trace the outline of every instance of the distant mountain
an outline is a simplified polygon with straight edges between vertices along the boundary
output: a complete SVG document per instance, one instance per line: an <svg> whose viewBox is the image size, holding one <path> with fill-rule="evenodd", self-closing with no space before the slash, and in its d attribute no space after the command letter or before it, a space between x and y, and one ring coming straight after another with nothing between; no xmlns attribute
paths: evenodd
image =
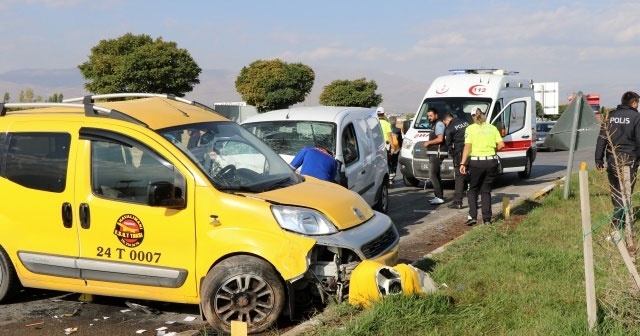
<svg viewBox="0 0 640 336"><path fill-rule="evenodd" d="M314 68L316 79L312 91L304 102L299 104L309 106L319 105L319 95L324 87L335 80L366 78L368 80L375 80L378 85L378 92L382 94L383 98L382 106L390 113L401 115L409 113L414 113L420 102L429 83L423 83L411 80L398 76L381 72L357 69L323 68ZM12 102L16 102L20 91L30 88L34 90L35 95L46 99L55 93L62 93L65 98L77 97L87 94L83 87L84 80L79 70L75 68L68 69L23 69L0 73L0 96L8 91ZM186 98L198 101L208 105L221 102L236 102L241 101L241 96L236 92L234 83L238 73L233 71L218 69L203 70L200 76L200 84L195 87L193 91L187 94Z"/></svg>

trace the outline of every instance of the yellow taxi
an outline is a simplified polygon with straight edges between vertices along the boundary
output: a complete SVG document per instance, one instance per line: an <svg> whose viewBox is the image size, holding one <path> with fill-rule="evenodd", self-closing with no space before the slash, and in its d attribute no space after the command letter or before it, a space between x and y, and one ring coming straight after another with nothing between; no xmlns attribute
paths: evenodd
<svg viewBox="0 0 640 336"><path fill-rule="evenodd" d="M249 132L203 105L169 95L131 93L88 96L61 103L0 104L0 184L2 209L0 213L0 302L9 300L18 293L20 286L111 296L195 304L199 304L208 323L217 330L229 332L231 321L245 321L250 332L259 332L269 327L283 314L294 317L296 310L296 297L312 295L326 301L329 296L344 297L351 272L362 260L374 260L395 266L398 250L398 232L389 217L373 210L359 195L335 184L299 175L269 147Z"/></svg>

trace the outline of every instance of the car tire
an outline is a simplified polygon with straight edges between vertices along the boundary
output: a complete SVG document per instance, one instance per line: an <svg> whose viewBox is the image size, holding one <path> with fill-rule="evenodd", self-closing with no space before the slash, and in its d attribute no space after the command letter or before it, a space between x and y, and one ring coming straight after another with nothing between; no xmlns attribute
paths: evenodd
<svg viewBox="0 0 640 336"><path fill-rule="evenodd" d="M553 147L549 147L548 150L550 152L554 152L557 150Z"/></svg>
<svg viewBox="0 0 640 336"><path fill-rule="evenodd" d="M8 301L17 295L21 288L20 282L14 267L10 259L4 249L0 246L0 302L4 302Z"/></svg>
<svg viewBox="0 0 640 336"><path fill-rule="evenodd" d="M382 183L378 191L377 197L377 201L374 207L373 206L374 210L378 211L382 213L388 213L389 207L389 197L388 184L386 183Z"/></svg>
<svg viewBox="0 0 640 336"><path fill-rule="evenodd" d="M521 178L525 179L530 177L531 176L532 164L531 159L529 155L526 156L525 170L520 172L518 172L518 176Z"/></svg>
<svg viewBox="0 0 640 336"><path fill-rule="evenodd" d="M231 333L231 321L243 321L247 323L247 332L254 333L263 331L275 323L283 310L286 298L283 283L273 266L267 262L259 258L246 255L237 255L224 260L210 270L204 280L202 286L201 305L204 316L212 327L224 333Z"/></svg>
<svg viewBox="0 0 640 336"><path fill-rule="evenodd" d="M403 175L403 181L405 186L408 187L417 187L419 183L419 180L414 177L407 176Z"/></svg>

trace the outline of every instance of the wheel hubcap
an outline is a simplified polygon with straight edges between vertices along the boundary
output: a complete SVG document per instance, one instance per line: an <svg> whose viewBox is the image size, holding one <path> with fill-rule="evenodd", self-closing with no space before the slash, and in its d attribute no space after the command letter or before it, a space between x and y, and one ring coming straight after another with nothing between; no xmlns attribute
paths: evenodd
<svg viewBox="0 0 640 336"><path fill-rule="evenodd" d="M226 323L230 325L232 321L244 321L250 326L259 323L268 317L273 311L275 304L274 300L275 296L274 289L261 277L254 275L238 275L230 278L220 286L215 294L213 302L213 309L216 315Z"/></svg>

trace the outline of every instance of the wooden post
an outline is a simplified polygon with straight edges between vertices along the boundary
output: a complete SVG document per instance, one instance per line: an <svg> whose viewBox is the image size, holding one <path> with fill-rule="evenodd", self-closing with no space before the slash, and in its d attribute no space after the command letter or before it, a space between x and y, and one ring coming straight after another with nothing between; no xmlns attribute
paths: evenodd
<svg viewBox="0 0 640 336"><path fill-rule="evenodd" d="M619 251L628 270L632 276L635 283L638 289L640 290L640 276L630 255L628 250L626 249L625 245L622 241L620 233L617 229L611 235L614 242L618 248Z"/></svg>
<svg viewBox="0 0 640 336"><path fill-rule="evenodd" d="M579 184L582 220L583 242L583 250L585 270L586 299L587 303L587 309L589 330L591 331L595 328L597 319L597 311L595 289L595 280L594 271L593 252L589 194L588 181L588 174L586 170L586 162L582 162L579 173Z"/></svg>
<svg viewBox="0 0 640 336"><path fill-rule="evenodd" d="M503 197L502 201L503 215L504 219L506 220L510 218L510 198L508 197Z"/></svg>
<svg viewBox="0 0 640 336"><path fill-rule="evenodd" d="M234 336L247 336L247 323L243 321L231 321L231 335Z"/></svg>
<svg viewBox="0 0 640 336"><path fill-rule="evenodd" d="M621 187L622 191L621 193L623 204L625 208L624 216L625 220L625 238L627 246L629 250L634 250L634 243L632 227L633 225L633 215L631 197L631 188L630 167L625 165L622 170L623 174L622 184Z"/></svg>

